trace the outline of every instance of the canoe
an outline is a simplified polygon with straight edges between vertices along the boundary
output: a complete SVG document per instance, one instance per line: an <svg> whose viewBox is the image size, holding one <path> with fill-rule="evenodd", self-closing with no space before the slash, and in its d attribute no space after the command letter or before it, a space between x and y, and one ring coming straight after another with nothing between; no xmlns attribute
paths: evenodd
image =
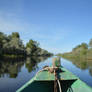
<svg viewBox="0 0 92 92"><path fill-rule="evenodd" d="M42 71L38 73L34 76L36 77L34 77L20 88L15 92L54 92L54 84L55 78L54 74L47 71ZM74 75L66 69L64 67L60 66L59 68L63 71L58 74L59 78L62 91L63 92L92 92L92 88L87 85L87 84L82 81L76 76Z"/></svg>

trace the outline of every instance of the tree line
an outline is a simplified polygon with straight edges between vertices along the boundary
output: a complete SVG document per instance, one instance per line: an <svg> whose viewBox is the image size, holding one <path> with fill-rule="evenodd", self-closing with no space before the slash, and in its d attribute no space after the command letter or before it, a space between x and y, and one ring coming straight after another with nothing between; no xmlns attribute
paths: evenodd
<svg viewBox="0 0 92 92"><path fill-rule="evenodd" d="M52 55L52 53L48 52L48 51L41 48L40 47L38 42L31 39L30 39L28 43L25 44L27 45L24 45L22 39L21 40L20 36L18 32L13 32L12 34L8 35L7 35L2 32L0 32L0 56L29 56L33 55L31 56L35 55L39 56L37 55Z"/></svg>
<svg viewBox="0 0 92 92"><path fill-rule="evenodd" d="M81 58L92 59L92 39L90 39L89 43L84 43L84 42L74 47L71 52L62 53L61 55L61 53L57 55L62 56L66 58L79 58L80 57Z"/></svg>

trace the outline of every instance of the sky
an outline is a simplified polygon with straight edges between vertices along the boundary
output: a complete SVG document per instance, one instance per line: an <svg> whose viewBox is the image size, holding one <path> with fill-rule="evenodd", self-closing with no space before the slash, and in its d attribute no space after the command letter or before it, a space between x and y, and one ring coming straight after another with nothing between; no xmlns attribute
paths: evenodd
<svg viewBox="0 0 92 92"><path fill-rule="evenodd" d="M25 44L31 39L38 41L40 43L40 47L41 47L51 52L56 53L62 53L71 51L75 46L82 43L83 42L89 43L89 41L92 37L92 0L0 0L0 32L4 32L6 34L10 34L13 32L19 32L21 37L21 38Z"/></svg>

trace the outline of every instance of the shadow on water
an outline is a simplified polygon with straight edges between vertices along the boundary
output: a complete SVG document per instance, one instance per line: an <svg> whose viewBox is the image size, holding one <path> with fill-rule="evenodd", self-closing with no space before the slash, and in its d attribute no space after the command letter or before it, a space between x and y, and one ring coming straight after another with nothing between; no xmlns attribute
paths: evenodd
<svg viewBox="0 0 92 92"><path fill-rule="evenodd" d="M20 58L4 58L0 59L0 77L4 77L15 78L17 77L19 72L21 72L21 69L24 65L25 63L25 68L29 71L27 72L31 72L31 71L36 69L37 67L37 63L41 62L48 58L49 57L44 57L46 56L42 57L41 56L39 57L31 56L33 57L22 58L24 57Z"/></svg>

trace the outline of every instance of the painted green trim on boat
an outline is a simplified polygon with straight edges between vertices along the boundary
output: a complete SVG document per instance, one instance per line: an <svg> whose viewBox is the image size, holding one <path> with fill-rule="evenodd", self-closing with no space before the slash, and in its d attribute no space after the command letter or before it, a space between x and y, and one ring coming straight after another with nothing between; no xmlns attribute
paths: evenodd
<svg viewBox="0 0 92 92"><path fill-rule="evenodd" d="M34 92L53 92L54 90L53 91L54 87L53 89L54 85L54 81L55 79L54 74L51 73L47 71L44 71L37 73L35 77L33 78L19 89L15 92L31 92L29 91ZM66 69L62 67L60 67L62 71L62 72L59 73L59 76L62 89L62 92L92 92L92 88L87 85L87 84L82 81L77 77L70 72Z"/></svg>
<svg viewBox="0 0 92 92"><path fill-rule="evenodd" d="M16 92L20 92L27 87L33 82L34 82L34 78L33 78L29 81L16 91Z"/></svg>

